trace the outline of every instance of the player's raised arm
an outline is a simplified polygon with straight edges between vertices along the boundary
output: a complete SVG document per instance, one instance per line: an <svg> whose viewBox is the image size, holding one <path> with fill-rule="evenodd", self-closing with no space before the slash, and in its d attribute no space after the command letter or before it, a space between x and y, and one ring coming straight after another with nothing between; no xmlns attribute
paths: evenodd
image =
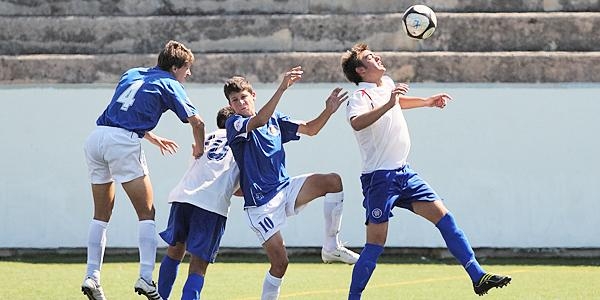
<svg viewBox="0 0 600 300"><path fill-rule="evenodd" d="M248 121L247 130L249 132L254 129L265 125L273 114L284 92L292 85L297 81L301 79L303 71L301 66L296 66L284 74L283 80L274 94L268 102L259 110L257 114Z"/></svg>
<svg viewBox="0 0 600 300"><path fill-rule="evenodd" d="M307 135L312 136L316 135L322 129L329 119L331 115L335 113L343 102L345 102L348 98L348 92L341 89L343 88L336 87L329 96L326 100L326 104L324 110L314 119L304 124L300 124L298 130L299 133Z"/></svg>
<svg viewBox="0 0 600 300"><path fill-rule="evenodd" d="M433 107L444 108L448 101L452 99L448 94L444 93L440 93L426 98L402 96L399 98L399 102L402 109L408 109L422 107Z"/></svg>

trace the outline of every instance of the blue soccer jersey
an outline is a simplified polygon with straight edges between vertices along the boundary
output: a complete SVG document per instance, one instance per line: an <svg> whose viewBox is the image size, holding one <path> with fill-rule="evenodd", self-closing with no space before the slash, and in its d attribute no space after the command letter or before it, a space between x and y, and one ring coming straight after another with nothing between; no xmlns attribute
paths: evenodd
<svg viewBox="0 0 600 300"><path fill-rule="evenodd" d="M271 199L282 189L289 184L290 179L285 167L285 155L283 144L289 141L299 139L298 130L298 124L290 120L287 115L275 112L266 124L247 133L247 125L250 118L239 115L235 115L229 118L226 123L227 137L237 164L240 170L240 185L244 195L245 207L255 207L263 205Z"/></svg>
<svg viewBox="0 0 600 300"><path fill-rule="evenodd" d="M152 68L133 68L124 73L119 82L109 105L96 122L99 126L119 127L137 133L141 138L147 132L155 128L161 116L165 111L170 110L174 112L182 122L187 123L188 118L199 113L190 101L181 83L177 81L172 74L157 67Z"/></svg>

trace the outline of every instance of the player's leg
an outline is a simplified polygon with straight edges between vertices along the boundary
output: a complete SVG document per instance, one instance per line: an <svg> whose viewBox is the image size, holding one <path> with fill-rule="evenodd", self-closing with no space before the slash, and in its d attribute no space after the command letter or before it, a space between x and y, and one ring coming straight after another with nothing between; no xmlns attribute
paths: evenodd
<svg viewBox="0 0 600 300"><path fill-rule="evenodd" d="M250 227L256 234L258 239L265 250L270 263L270 270L265 274L261 299L277 299L279 295L280 287L289 262L280 229L286 224L288 216L294 215L297 211L294 207L296 196L302 185L303 177L300 181L293 179L287 187L282 190L270 200L267 204L257 207L249 207L244 210L247 215L247 220Z"/></svg>
<svg viewBox="0 0 600 300"><path fill-rule="evenodd" d="M133 205L139 220L138 235L138 243L140 259L140 277L134 286L136 293L145 295L149 299L162 299L159 295L155 284L152 279L152 275L155 263L156 255L156 250L158 243L154 218L155 212L153 204L153 192L150 180L146 174L142 176L122 184L124 189Z"/></svg>
<svg viewBox="0 0 600 300"><path fill-rule="evenodd" d="M281 233L278 231L268 239L263 245L264 248L270 263L270 269L266 274L263 282L263 286L261 300L274 300L278 299L283 278L287 269L289 262L283 239Z"/></svg>
<svg viewBox="0 0 600 300"><path fill-rule="evenodd" d="M159 271L159 275L157 285L160 296L164 299L168 299L172 290L178 271L180 265L185 255L185 243L179 242L173 246L169 245L166 254L161 261Z"/></svg>
<svg viewBox="0 0 600 300"><path fill-rule="evenodd" d="M186 252L186 242L189 232L189 219L193 210L185 208L190 208L187 203L172 202L171 206L168 221L166 229L159 234L162 239L168 244L167 253L162 259L159 271L158 283L157 284L159 293L163 299L168 299L172 290L178 271L180 264L184 257Z"/></svg>
<svg viewBox="0 0 600 300"><path fill-rule="evenodd" d="M384 246L387 238L389 219L392 215L391 211L393 208L398 197L397 192L397 177L402 176L402 172L398 170L392 170L388 171L379 171L361 175L360 180L364 199L366 232L367 237L365 245L356 264L353 269L348 299L360 299L363 291L376 267L377 261L384 249Z"/></svg>
<svg viewBox="0 0 600 300"><path fill-rule="evenodd" d="M209 262L197 256L192 254L190 259L190 263L188 276L183 288L182 293L182 300L196 300L200 299L200 294L204 284L204 280Z"/></svg>
<svg viewBox="0 0 600 300"><path fill-rule="evenodd" d="M94 203L94 217L90 224L88 234L87 257L87 269L86 276L82 285L82 290L89 299L105 299L104 293L100 284L100 274L106 243L106 229L111 216L114 205L115 197L115 188L113 182L102 184L92 184L92 191Z"/></svg>
<svg viewBox="0 0 600 300"><path fill-rule="evenodd" d="M311 201L319 197L324 196L323 210L325 222L325 236L322 251L322 258L325 263L339 261L350 264L354 264L358 258L358 254L344 247L339 240L339 234L343 211L343 187L341 178L338 174L332 173L327 174L316 174L308 175L302 184L300 189L296 197L294 209L299 210ZM302 176L293 177L291 185L295 184L294 180L299 182Z"/></svg>
<svg viewBox="0 0 600 300"><path fill-rule="evenodd" d="M461 264L465 269L473 282L478 281L485 273L476 260L475 255L469 242L464 232L460 229L451 213L446 208L440 200L436 200L431 202L427 201L421 201L413 202L412 206L414 212L428 220L437 227L446 243L448 249L451 253Z"/></svg>
<svg viewBox="0 0 600 300"><path fill-rule="evenodd" d="M106 244L106 229L111 216L115 200L115 188L114 183L110 182L105 184L92 184L92 191L94 203L94 216L89 228L88 241L88 276L95 278L99 283L100 279L100 269L103 261L103 257Z"/></svg>
<svg viewBox="0 0 600 300"><path fill-rule="evenodd" d="M189 270L187 278L182 291L182 299L187 300L191 300L200 299L200 295L205 281L206 272L209 264L215 262L221 239L224 233L227 219L225 216L205 210L187 203L181 203L185 214L189 215L189 228L186 240L186 244L187 250L191 255Z"/></svg>
<svg viewBox="0 0 600 300"><path fill-rule="evenodd" d="M485 273L476 260L474 253L464 232L459 228L451 214L440 199L441 198L426 181L419 176L414 170L407 166L402 171L402 180L403 184L401 193L405 196L398 201L400 206L407 208L431 222L438 228L450 252L461 264L465 269L473 282L477 282Z"/></svg>
<svg viewBox="0 0 600 300"><path fill-rule="evenodd" d="M115 197L115 187L108 163L104 158L104 146L103 141L112 139L105 139L104 136L109 133L98 127L88 136L84 145L84 151L90 179L94 206L94 216L90 223L88 234L87 257L87 270L82 286L82 290L89 299L105 299L103 291L100 285L100 270L102 265L106 241L106 229L111 216L114 205Z"/></svg>
<svg viewBox="0 0 600 300"><path fill-rule="evenodd" d="M360 254L360 256L353 269L348 299L351 300L361 299L361 295L367 284L372 274L376 267L377 261L380 256L383 252L388 230L388 221L381 223L369 223L367 226L367 242Z"/></svg>
<svg viewBox="0 0 600 300"><path fill-rule="evenodd" d="M510 282L511 278L507 276L501 275L487 274L477 261L473 250L464 232L458 225L452 213L448 211L442 201L438 200L432 202L426 201L421 201L413 202L412 206L415 213L423 217L433 223L439 230L450 252L461 264L467 272L473 283L475 292L480 295L485 294L491 288L504 286Z"/></svg>

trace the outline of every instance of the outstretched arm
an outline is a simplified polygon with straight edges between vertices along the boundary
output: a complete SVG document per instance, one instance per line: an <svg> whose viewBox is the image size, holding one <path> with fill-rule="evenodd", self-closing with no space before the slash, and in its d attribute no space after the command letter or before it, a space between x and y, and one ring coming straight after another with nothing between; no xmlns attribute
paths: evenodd
<svg viewBox="0 0 600 300"><path fill-rule="evenodd" d="M408 109L420 107L433 107L444 108L448 101L452 99L448 94L444 93L440 93L426 98L401 96L399 99L399 102L402 109Z"/></svg>
<svg viewBox="0 0 600 300"><path fill-rule="evenodd" d="M289 71L284 74L284 78L276 91L269 101L259 110L257 114L248 121L247 128L247 133L254 129L265 125L273 114L284 92L292 85L297 81L301 79L303 73L301 65L293 68Z"/></svg>
<svg viewBox="0 0 600 300"><path fill-rule="evenodd" d="M346 91L342 92L342 88L336 87L329 96L326 100L326 105L323 111L314 119L310 121L305 124L300 124L298 130L299 133L311 136L317 135L327 122L331 116L331 115L335 113L343 102L347 100L348 96Z"/></svg>

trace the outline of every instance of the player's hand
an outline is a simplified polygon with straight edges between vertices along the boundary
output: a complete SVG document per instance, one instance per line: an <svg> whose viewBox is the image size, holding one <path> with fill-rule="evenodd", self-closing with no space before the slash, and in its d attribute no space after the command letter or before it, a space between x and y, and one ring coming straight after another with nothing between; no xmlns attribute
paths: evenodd
<svg viewBox="0 0 600 300"><path fill-rule="evenodd" d="M341 87L335 87L329 96L326 100L326 110L330 113L332 114L336 112L343 102L345 102L348 98L348 93L347 91L343 91Z"/></svg>
<svg viewBox="0 0 600 300"><path fill-rule="evenodd" d="M406 95L409 90L409 86L408 83L397 83L392 93L396 93L398 95Z"/></svg>
<svg viewBox="0 0 600 300"><path fill-rule="evenodd" d="M391 93L390 98L388 103L393 103L392 106L398 103L400 95L406 95L409 89L409 87L407 83L398 83Z"/></svg>
<svg viewBox="0 0 600 300"><path fill-rule="evenodd" d="M281 90L285 90L295 83L297 81L301 79L303 72L302 67L300 66L296 66L289 71L284 74L284 77L281 84L280 85Z"/></svg>
<svg viewBox="0 0 600 300"><path fill-rule="evenodd" d="M426 98L426 106L433 107L437 107L441 109L445 108L445 107L450 100L452 100L451 96L445 93L440 93Z"/></svg>
<svg viewBox="0 0 600 300"><path fill-rule="evenodd" d="M176 153L179 147L177 143L176 142L159 136L154 134L151 132L147 132L144 137L145 138L160 149L162 155L165 155L165 153L173 154Z"/></svg>

